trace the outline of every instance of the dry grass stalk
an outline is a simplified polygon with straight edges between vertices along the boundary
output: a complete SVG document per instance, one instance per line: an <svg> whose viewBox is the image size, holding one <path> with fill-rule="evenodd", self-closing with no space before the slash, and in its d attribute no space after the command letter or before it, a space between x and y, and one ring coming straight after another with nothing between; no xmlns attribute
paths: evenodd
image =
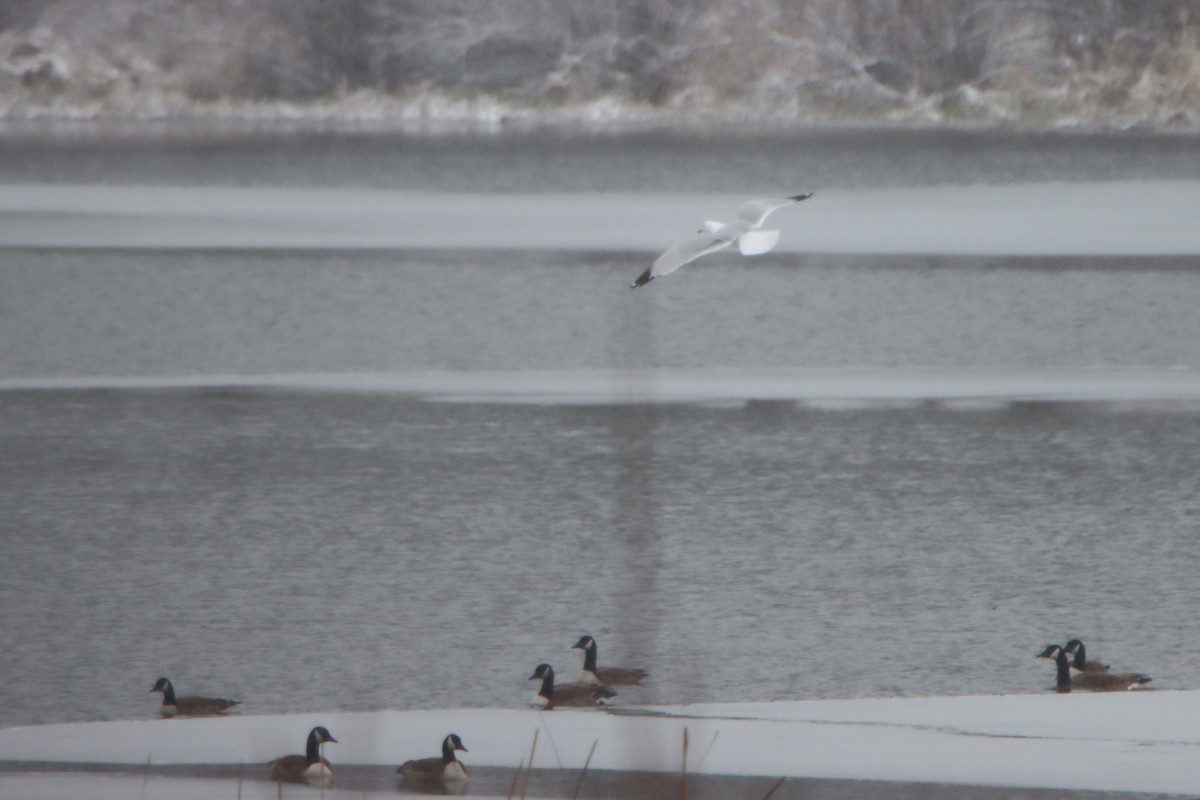
<svg viewBox="0 0 1200 800"><path fill-rule="evenodd" d="M530 755L521 787L521 792L520 796L521 800L525 800L529 781L532 771L534 758L537 745L539 730L535 728L535 731L531 747Z"/></svg>
<svg viewBox="0 0 1200 800"><path fill-rule="evenodd" d="M685 727L683 731L682 764L678 800L686 800L687 786L687 757L689 745L689 730Z"/></svg>
<svg viewBox="0 0 1200 800"><path fill-rule="evenodd" d="M505 800L512 800L515 792L518 781L519 781L524 770L525 764L523 759L519 764L516 772L515 773L507 795Z"/></svg>
<svg viewBox="0 0 1200 800"><path fill-rule="evenodd" d="M571 800L576 800L581 789L584 779L586 775L593 755L598 743L598 739L594 741L574 789L571 795Z"/></svg>
<svg viewBox="0 0 1200 800"><path fill-rule="evenodd" d="M769 800L772 796L780 787L784 782L786 778L780 778L770 789L766 794L762 800Z"/></svg>

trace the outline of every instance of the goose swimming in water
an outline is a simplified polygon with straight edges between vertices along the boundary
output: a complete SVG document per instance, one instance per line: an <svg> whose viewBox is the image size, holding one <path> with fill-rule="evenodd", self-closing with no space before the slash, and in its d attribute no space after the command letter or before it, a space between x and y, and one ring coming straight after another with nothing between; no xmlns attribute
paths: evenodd
<svg viewBox="0 0 1200 800"><path fill-rule="evenodd" d="M640 683L649 673L642 669L621 667L597 667L597 661L598 655L597 644L593 636L583 635L571 649L581 649L584 653L584 664L579 682L587 685L602 686L635 685Z"/></svg>
<svg viewBox="0 0 1200 800"><path fill-rule="evenodd" d="M1136 673L1082 672L1072 675L1068 658L1065 651L1060 645L1053 644L1048 646L1036 657L1054 660L1056 664L1056 692L1066 693L1076 690L1101 692L1126 690L1149 683L1152 679L1148 675Z"/></svg>
<svg viewBox="0 0 1200 800"><path fill-rule="evenodd" d="M171 681L165 677L160 677L150 692L161 692L163 696L163 701L160 707L160 712L163 717L188 716L209 716L227 713L241 702L222 698L212 698L197 696L189 696L177 697Z"/></svg>
<svg viewBox="0 0 1200 800"><path fill-rule="evenodd" d="M468 752L459 735L451 733L442 740L442 756L405 761L395 772L410 781L438 786L444 786L448 784L461 784L467 781L467 774L462 764L457 760L456 751Z"/></svg>
<svg viewBox="0 0 1200 800"><path fill-rule="evenodd" d="M529 680L542 680L542 685L538 692L530 702L535 708L552 709L558 707L589 707L602 705L604 700L616 696L617 692L609 687L588 685L580 683L555 684L553 668L547 663L541 663Z"/></svg>
<svg viewBox="0 0 1200 800"><path fill-rule="evenodd" d="M279 782L304 782L323 783L332 779L333 769L329 761L322 756L321 747L325 742L336 743L337 741L325 727L317 726L312 729L307 738L305 755L296 754L280 757L270 763L272 780Z"/></svg>
<svg viewBox="0 0 1200 800"><path fill-rule="evenodd" d="M1081 640L1071 639L1065 647L1066 654L1074 656L1071 665L1072 669L1081 672L1109 672L1109 666L1095 660L1086 658L1086 649Z"/></svg>

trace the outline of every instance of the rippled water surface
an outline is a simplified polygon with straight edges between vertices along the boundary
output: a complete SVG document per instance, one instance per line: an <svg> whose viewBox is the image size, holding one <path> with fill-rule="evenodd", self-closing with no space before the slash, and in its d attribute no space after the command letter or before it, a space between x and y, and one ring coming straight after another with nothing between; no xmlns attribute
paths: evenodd
<svg viewBox="0 0 1200 800"><path fill-rule="evenodd" d="M169 674L181 691L239 696L245 712L522 705L535 687L525 679L542 660L573 676L581 657L569 647L585 631L599 638L601 661L648 667L652 680L619 696L626 703L1043 691L1053 683L1050 664L1032 658L1048 642L1081 636L1104 661L1153 674L1155 687L1196 687L1200 656L1194 606L1200 562L1200 405L1190 399L1098 397L1083 403L999 395L973 402L910 397L747 399L662 403L499 402L484 394L459 398L330 387L171 386L174 376L376 373L557 371L690 369L716 380L729 368L854 368L882 376L905 369L1056 372L1154 369L1189 374L1198 368L1200 274L1192 257L986 257L777 253L749 262L719 258L634 293L625 288L652 253L447 247L435 250L4 248L0 307L0 535L0 725L153 717L153 679ZM597 159L571 149L570 169L552 181L528 168L503 187L504 162L493 150L441 161L447 187L462 192L474 168L485 190L563 189L591 174L600 189L640 190L613 167L661 150L614 154L609 143ZM1049 179L1070 180L1115 162L1088 149L1074 162L1056 140L1031 147ZM1003 182L1023 163L1019 146L988 144L962 181ZM154 151L173 185L211 183L211 160ZM727 190L673 162L652 190ZM156 387L82 385L97 376L155 377ZM1172 172L1173 151L1140 153L1152 178ZM410 171L390 185L429 190L434 179L402 158ZM905 140L892 154L936 162L940 151ZM829 167L834 184L870 185L869 173ZM145 165L114 175L108 165L94 174L113 183L143 181ZM215 168L234 182L258 145ZM770 174L775 143L763 159L744 153L752 174ZM304 164L308 140L272 157ZM879 185L897 185L905 175L880 167ZM67 161L103 157L74 144ZM883 163L872 140L862 163ZM66 384L14 389L52 377Z"/></svg>
<svg viewBox="0 0 1200 800"><path fill-rule="evenodd" d="M442 403L391 395L242 389L11 391L0 393L6 557L3 565L5 723L145 717L154 709L148 687L161 672L183 688L243 697L247 713L297 710L520 705L532 691L524 680L542 659L572 675L581 661L569 646L586 630L598 636L603 660L645 665L655 679L621 695L634 703L1028 691L1051 685L1050 665L1032 659L1043 641L1081 635L1106 659L1153 673L1160 686L1189 686L1200 659L1191 634L1200 513L1194 482L1200 463L1200 409L1021 403L951 411L937 403L825 410L788 402L668 406Z"/></svg>

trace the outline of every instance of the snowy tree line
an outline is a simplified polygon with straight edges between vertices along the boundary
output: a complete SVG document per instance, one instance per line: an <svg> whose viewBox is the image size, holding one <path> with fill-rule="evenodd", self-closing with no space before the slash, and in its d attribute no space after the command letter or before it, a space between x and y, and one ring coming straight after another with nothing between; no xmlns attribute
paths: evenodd
<svg viewBox="0 0 1200 800"><path fill-rule="evenodd" d="M287 107L298 113L308 104L353 114L462 113L489 107L535 116L578 109L607 108L613 117L690 120L754 118L772 122L918 122L1116 125L1138 124L1185 129L1200 127L1200 0L0 0L0 116L50 115L164 117Z"/></svg>

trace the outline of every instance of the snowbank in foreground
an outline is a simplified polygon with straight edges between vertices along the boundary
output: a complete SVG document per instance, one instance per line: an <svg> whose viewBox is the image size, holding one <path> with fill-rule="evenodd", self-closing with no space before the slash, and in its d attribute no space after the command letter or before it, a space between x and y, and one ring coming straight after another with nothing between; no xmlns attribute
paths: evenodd
<svg viewBox="0 0 1200 800"><path fill-rule="evenodd" d="M527 757L535 731L540 735L534 767L580 769L596 743L590 769L678 771L684 728L690 733L689 770L694 773L880 780L1139 792L1192 793L1200 792L1200 774L1193 768L1200 751L1200 691L1148 691L1104 695L1058 694L819 701L655 707L624 713L482 709L367 712L69 724L0 730L0 751L10 760L143 764L259 763L299 749L311 725L328 725L340 742L326 751L334 763L391 765L435 750L438 739L448 731L460 732L470 749L468 765L515 767Z"/></svg>

